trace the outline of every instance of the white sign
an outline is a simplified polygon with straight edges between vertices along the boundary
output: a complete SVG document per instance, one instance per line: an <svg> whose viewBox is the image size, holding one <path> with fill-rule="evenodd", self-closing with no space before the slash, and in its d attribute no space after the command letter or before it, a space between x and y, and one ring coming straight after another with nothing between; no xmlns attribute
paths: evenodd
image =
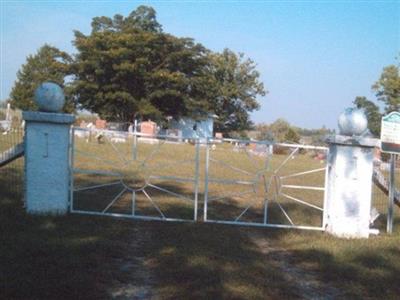
<svg viewBox="0 0 400 300"><path fill-rule="evenodd" d="M381 130L381 148L383 152L396 153L400 153L400 112L392 112L386 116L382 117Z"/></svg>

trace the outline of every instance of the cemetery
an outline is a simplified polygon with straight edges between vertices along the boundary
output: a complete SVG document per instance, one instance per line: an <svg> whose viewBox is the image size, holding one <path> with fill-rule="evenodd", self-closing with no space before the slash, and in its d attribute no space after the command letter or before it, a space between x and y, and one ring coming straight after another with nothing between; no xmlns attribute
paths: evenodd
<svg viewBox="0 0 400 300"><path fill-rule="evenodd" d="M385 67L379 80L373 87L379 100L384 102L384 111L366 98L358 97L335 116L337 129L314 130L292 126L281 118L270 124L253 124L251 112L260 108L259 99L267 94L253 60L226 48L222 52L212 51L188 38L181 38L165 32L157 21L153 7L140 6L127 16L95 17L90 24L92 31L86 34L74 30L76 54L71 55L46 44L22 66L7 102L1 102L0 127L0 299L367 299L397 299L400 292L398 281L400 272L400 117L398 95L388 95L388 82L400 84L398 66Z"/></svg>
<svg viewBox="0 0 400 300"><path fill-rule="evenodd" d="M365 240L342 240L324 235L318 231L325 231L339 237L365 237L385 234L385 211L378 212L366 198L371 198L371 189L390 190L384 172L373 167L373 150L347 155L350 144L356 152L361 143L365 149L373 149L378 144L374 139L361 137L354 139L347 136L352 125L346 119L341 123L343 135L338 135L330 138L331 148L323 147L239 140L206 138L206 144L199 137L194 144L182 142L182 136L164 136L156 134L154 122L143 122L140 134L134 130L122 131L76 127L70 130L73 116L46 111L42 112L24 112L25 130L24 144L16 144L17 148L3 152L2 159L8 155L14 160L24 154L25 166L25 187L20 186L17 194L25 200L25 209L19 208L20 214L47 215L30 221L39 224L43 222L66 229L73 222L78 222L79 226L101 226L104 235L116 234L107 227L113 222L121 228L130 228L131 224L123 219L173 221L165 223L136 223L142 232L150 228L156 232L190 230L202 235L211 230L215 236L206 243L219 239L225 240L231 234L248 232L247 226L272 228L267 231L277 244L307 254L307 248L298 248L295 241L313 239L313 244L327 250L334 255L344 255L349 247L362 247L363 252L378 251L383 260L390 259L396 252L390 254L391 244L396 242L398 234L397 219L391 224L392 236L382 237ZM354 171L348 170L348 162L342 167L338 161L357 155L366 163L362 174L367 175L364 183L360 183L360 190L347 199L349 185L334 182L348 177L354 181ZM357 201L355 195L363 195L359 203L342 204L354 213L354 206L361 205L355 218L345 211L340 211L339 201ZM244 292L257 297L258 293L266 293L261 286L229 295L239 295ZM169 235L168 240L158 237L161 248L175 242L173 237ZM381 175L381 186L372 184L373 172ZM192 239L188 254L198 251L198 244ZM311 230L310 234L281 231L291 229ZM287 149L284 154L274 155L274 146ZM110 248L116 237L103 236ZM256 240L265 228L249 233ZM322 295L325 291L312 287L310 293ZM167 294L185 293L185 288L174 291L167 290ZM346 116L353 117L353 110L347 110L340 117ZM101 130L104 136L101 144L96 137ZM229 247L239 247L234 237ZM199 227L190 224L194 221L204 223ZM236 232L232 225L245 226ZM333 289L331 293L340 296L340 291ZM292 295L275 291L273 295ZM58 93L63 93L55 86L49 85ZM395 190L394 201L398 201L398 191ZM271 272L266 270L267 263L259 272ZM51 133L56 123L57 134ZM40 138L38 132L43 131L47 132ZM346 293L355 293L350 286ZM115 137L123 137L123 142L117 141ZM326 169L327 162L335 167ZM269 262L274 266L276 257ZM165 262L170 269L172 262ZM52 141L50 137L57 137L57 141ZM94 289L89 295L97 295ZM148 143L150 138L158 141ZM169 143L175 138L178 142ZM353 183L352 190L357 189Z"/></svg>

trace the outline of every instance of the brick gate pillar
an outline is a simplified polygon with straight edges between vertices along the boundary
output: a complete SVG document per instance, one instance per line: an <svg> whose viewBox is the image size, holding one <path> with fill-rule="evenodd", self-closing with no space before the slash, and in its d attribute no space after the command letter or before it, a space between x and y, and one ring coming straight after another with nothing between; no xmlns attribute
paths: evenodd
<svg viewBox="0 0 400 300"><path fill-rule="evenodd" d="M69 152L71 125L75 119L74 115L55 112L62 108L64 103L64 96L61 88L53 83L44 83L35 91L35 100L39 107L42 111L27 111L23 112L23 118L25 122L25 194L26 208L28 213L37 214L64 214L68 212L69 196L69 182L70 178L69 169Z"/></svg>

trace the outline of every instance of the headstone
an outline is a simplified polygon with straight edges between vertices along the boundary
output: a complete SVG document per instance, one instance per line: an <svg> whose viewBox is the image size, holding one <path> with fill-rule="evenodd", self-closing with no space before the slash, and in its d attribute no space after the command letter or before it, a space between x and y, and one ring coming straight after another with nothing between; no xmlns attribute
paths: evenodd
<svg viewBox="0 0 400 300"><path fill-rule="evenodd" d="M223 137L223 134L220 132L216 132L215 134L215 138L220 139L224 138Z"/></svg>
<svg viewBox="0 0 400 300"><path fill-rule="evenodd" d="M101 119L97 119L95 122L95 125L96 129L106 129L107 123L106 121Z"/></svg>
<svg viewBox="0 0 400 300"><path fill-rule="evenodd" d="M156 123L149 120L150 121L141 122L140 129L141 133L149 137L152 137L156 135L157 124Z"/></svg>

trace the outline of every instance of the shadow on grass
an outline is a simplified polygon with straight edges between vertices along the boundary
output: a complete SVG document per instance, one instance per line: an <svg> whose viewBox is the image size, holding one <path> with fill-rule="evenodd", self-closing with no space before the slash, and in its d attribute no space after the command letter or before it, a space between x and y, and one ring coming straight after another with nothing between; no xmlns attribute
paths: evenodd
<svg viewBox="0 0 400 300"><path fill-rule="evenodd" d="M366 241L341 241L316 233L303 233L297 230L298 240L307 245L302 250L290 241L293 231L251 228L245 229L235 226L209 224L148 222L75 215L59 217L44 216L40 217L25 214L20 197L3 189L13 184L7 178L1 178L0 221L0 233L3 238L0 248L0 297L6 299L77 299L112 299L112 291L117 285L123 290L125 285L146 285L150 291L142 298L181 299L221 299L271 299L301 298L295 277L289 280L273 258L256 244L251 236L254 232L266 238L272 247L279 246L284 241L290 245L287 256L290 264L301 266L304 272L315 272L319 279L341 288L347 298L393 298L400 293L396 280L400 272L398 238L393 238L385 247L378 238L371 247ZM313 244L325 240L337 248L335 253ZM129 295L121 291L122 299L140 298L140 294ZM124 268L133 258L142 258L134 263L134 268ZM151 274L147 279L139 275L145 268ZM167 209L182 209L172 204ZM234 206L225 209L238 210Z"/></svg>
<svg viewBox="0 0 400 300"><path fill-rule="evenodd" d="M340 288L343 297L347 299L396 299L400 292L400 287L398 283L400 271L400 263L398 262L400 257L400 249L393 245L379 249L372 249L367 246L365 250L360 249L334 255L327 251L319 249L296 250L291 252L294 262L301 265L311 265L310 269L317 274L321 281L330 283L330 284Z"/></svg>
<svg viewBox="0 0 400 300"><path fill-rule="evenodd" d="M124 284L147 284L142 282L131 282L143 280L134 274L127 274L122 267L130 257L143 257L143 262L138 264L128 272L138 273L142 272L141 268L147 268L152 275L149 294L157 298L263 298L285 295L281 288L282 284L289 285L277 271L265 261L264 255L258 251L252 240L236 227L207 224L144 222L87 216L71 215L59 217L45 216L32 216L25 214L21 201L15 194L2 193L0 208L1 237L5 237L0 245L0 294L3 299L52 299L56 298L67 299L83 298L88 299L108 299L113 295L109 292L115 287ZM3 187L11 184L2 178Z"/></svg>

